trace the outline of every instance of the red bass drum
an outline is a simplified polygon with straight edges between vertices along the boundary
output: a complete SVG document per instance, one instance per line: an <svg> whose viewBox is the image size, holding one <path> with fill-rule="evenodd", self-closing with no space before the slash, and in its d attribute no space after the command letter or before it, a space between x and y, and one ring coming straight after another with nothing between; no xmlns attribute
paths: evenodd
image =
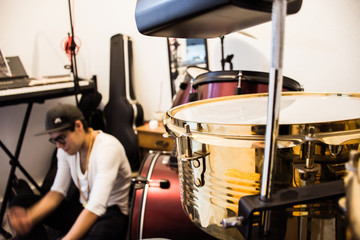
<svg viewBox="0 0 360 240"><path fill-rule="evenodd" d="M207 69L196 66L191 66L187 67L186 72L184 79L182 83L180 83L179 88L173 99L173 103L172 107L174 107L188 102L194 101L191 99L192 95L196 94L194 88L193 90L192 85L195 81L197 76L209 72L209 70Z"/></svg>
<svg viewBox="0 0 360 240"><path fill-rule="evenodd" d="M213 98L227 96L243 94L262 93L268 92L269 74L264 72L250 71L240 71L230 70L228 71L212 71L203 73L196 76L196 77L187 88L178 92L181 97L177 97L173 103L173 107L193 101ZM302 86L296 81L290 78L283 76L283 91L303 91ZM188 82L186 78L184 82ZM239 85L241 90L238 89Z"/></svg>
<svg viewBox="0 0 360 240"><path fill-rule="evenodd" d="M185 214L182 208L180 197L180 186L178 176L178 172L177 163L170 161L170 153L164 152L150 152L145 158L139 171L138 175L134 180L134 189L131 207L130 217L129 236L130 240L149 238L165 238L174 240L193 239L215 239L204 232L193 224L189 218Z"/></svg>

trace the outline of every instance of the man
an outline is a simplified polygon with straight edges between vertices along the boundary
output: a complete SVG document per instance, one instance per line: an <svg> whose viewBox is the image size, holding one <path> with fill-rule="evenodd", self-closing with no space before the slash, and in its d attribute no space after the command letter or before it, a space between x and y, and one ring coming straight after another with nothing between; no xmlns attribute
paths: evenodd
<svg viewBox="0 0 360 240"><path fill-rule="evenodd" d="M48 110L46 118L46 130L38 135L49 133L50 137L49 141L57 145L58 170L54 182L50 190L41 200L29 198L15 200L9 210L9 221L11 226L16 232L19 239L47 239L46 232L42 223L64 233L63 240L86 239L125 239L128 220L128 199L131 177L131 169L123 147L119 141L114 137L101 131L95 131L88 127L80 110L75 106L68 104L59 104ZM64 201L72 179L80 191L80 201L74 202Z"/></svg>

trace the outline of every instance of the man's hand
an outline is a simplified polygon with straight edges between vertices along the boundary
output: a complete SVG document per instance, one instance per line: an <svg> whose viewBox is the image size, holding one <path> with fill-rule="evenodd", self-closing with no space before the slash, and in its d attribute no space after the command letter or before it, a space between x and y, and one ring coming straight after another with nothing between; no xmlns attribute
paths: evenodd
<svg viewBox="0 0 360 240"><path fill-rule="evenodd" d="M16 234L23 235L29 233L33 226L33 223L30 217L29 217L27 209L26 209L22 207L14 206L15 207L11 207L8 211L8 215L9 223L12 228L16 233Z"/></svg>

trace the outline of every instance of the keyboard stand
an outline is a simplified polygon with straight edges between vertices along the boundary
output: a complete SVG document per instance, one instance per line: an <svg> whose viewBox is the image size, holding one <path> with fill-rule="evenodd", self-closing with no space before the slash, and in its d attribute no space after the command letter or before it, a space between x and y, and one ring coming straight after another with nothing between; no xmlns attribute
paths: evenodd
<svg viewBox="0 0 360 240"><path fill-rule="evenodd" d="M3 220L11 192L12 183L16 179L15 172L18 167L25 176L35 187L42 195L43 191L30 175L19 162L19 157L25 134L33 104L33 102L29 102L26 111L19 137L14 156L0 139L0 146L2 149L10 158L11 169L9 175L6 187L2 205L1 206L0 215L0 219ZM12 237L11 234L6 231L1 227L0 229L0 233L7 239Z"/></svg>

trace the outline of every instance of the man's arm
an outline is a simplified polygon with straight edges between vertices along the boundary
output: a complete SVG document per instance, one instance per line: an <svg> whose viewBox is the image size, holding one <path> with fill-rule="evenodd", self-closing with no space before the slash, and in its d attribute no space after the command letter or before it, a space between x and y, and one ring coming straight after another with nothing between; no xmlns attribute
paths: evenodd
<svg viewBox="0 0 360 240"><path fill-rule="evenodd" d="M12 227L18 234L27 234L31 230L33 226L39 222L47 216L54 210L58 207L64 198L64 197L61 193L54 191L50 191L38 202L28 209L23 208L21 207L15 206L9 209L9 220Z"/></svg>
<svg viewBox="0 0 360 240"><path fill-rule="evenodd" d="M98 216L85 208L84 208L73 225L70 230L62 240L72 240L81 239L89 230L98 218Z"/></svg>

